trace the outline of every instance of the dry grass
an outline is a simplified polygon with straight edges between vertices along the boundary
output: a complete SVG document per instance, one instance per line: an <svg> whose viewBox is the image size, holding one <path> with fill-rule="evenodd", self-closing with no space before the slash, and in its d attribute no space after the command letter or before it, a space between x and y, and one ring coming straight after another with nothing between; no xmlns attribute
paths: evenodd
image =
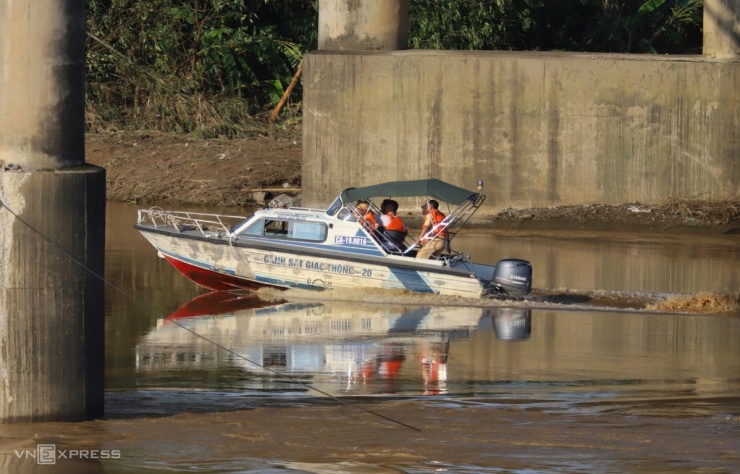
<svg viewBox="0 0 740 474"><path fill-rule="evenodd" d="M713 200L689 199L670 196L662 206L660 206L660 210L666 213L675 215L685 218L691 218L724 224L740 221L740 198L729 199L725 200Z"/></svg>
<svg viewBox="0 0 740 474"><path fill-rule="evenodd" d="M133 105L110 106L110 101L100 100L87 100L85 113L86 127L87 133L112 133L124 131L135 133L142 130L166 133L172 133L204 139L214 139L251 138L267 136L283 137L294 134L294 129L301 124L300 107L290 106L284 109L279 122L275 124L269 123L270 110L254 110L244 98L225 95L217 96L208 96L196 93L188 95L162 90L156 90L145 94Z"/></svg>

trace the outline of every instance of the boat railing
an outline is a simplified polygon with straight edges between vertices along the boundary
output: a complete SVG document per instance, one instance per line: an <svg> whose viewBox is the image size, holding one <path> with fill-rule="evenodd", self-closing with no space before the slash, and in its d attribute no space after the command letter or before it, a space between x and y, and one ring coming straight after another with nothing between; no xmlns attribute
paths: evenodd
<svg viewBox="0 0 740 474"><path fill-rule="evenodd" d="M481 206L485 200L487 196L480 194L473 196L460 205L449 214L436 229L430 230L433 237L437 237L442 231L446 229L449 235L448 241L451 242L460 230L466 225L469 220Z"/></svg>
<svg viewBox="0 0 740 474"><path fill-rule="evenodd" d="M203 235L207 237L214 232L222 232L225 234L230 234L232 227L239 222L244 221L244 216L214 214L183 211L168 211L158 207L153 207L149 209L142 209L138 210L138 224L149 223L158 229L163 228L171 228L178 232L183 232L189 230L197 230Z"/></svg>
<svg viewBox="0 0 740 474"><path fill-rule="evenodd" d="M349 202L343 205L348 210L347 218L357 221L381 246L387 252L391 254L403 255L408 247L412 244L412 240L406 235L403 239L403 243L397 241L389 236L386 232L374 227L370 221L360 212L355 203ZM368 212L381 217L382 214L379 209L372 201L368 200Z"/></svg>
<svg viewBox="0 0 740 474"><path fill-rule="evenodd" d="M485 200L485 196L481 194L476 194L453 210L438 224L434 226L417 241L414 242L413 246L423 241L431 241L441 237L444 231L447 231L447 251L451 253L450 248L450 244L459 231L464 226ZM413 248L408 246L404 254L409 253Z"/></svg>
<svg viewBox="0 0 740 474"><path fill-rule="evenodd" d="M326 209L309 208L303 207L292 207L294 206L286 207L272 207L268 206L267 209L274 209L288 211L298 210L299 211L307 211L316 213L320 214L324 214L326 211Z"/></svg>
<svg viewBox="0 0 740 474"><path fill-rule="evenodd" d="M384 232L372 227L353 202L343 203L350 215L362 225L388 253L399 255L413 255L422 242L431 241L441 237L443 231L447 231L446 256L457 254L451 250L450 243L459 231L479 208L485 200L485 195L477 193L462 203L449 213L442 221L427 232L418 240L414 240L411 236L407 235L403 238L403 242L397 241ZM369 206L368 211L377 215L381 215L380 209L370 199L366 200Z"/></svg>

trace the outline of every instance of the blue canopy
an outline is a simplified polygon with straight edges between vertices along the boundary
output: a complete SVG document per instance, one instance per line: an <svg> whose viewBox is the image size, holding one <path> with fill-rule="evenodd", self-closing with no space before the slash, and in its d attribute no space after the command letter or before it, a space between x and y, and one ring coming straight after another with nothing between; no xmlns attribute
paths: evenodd
<svg viewBox="0 0 740 474"><path fill-rule="evenodd" d="M341 195L343 203L377 197L427 197L458 206L467 200L475 200L481 193L467 190L436 179L390 182L359 188L349 188L343 191Z"/></svg>

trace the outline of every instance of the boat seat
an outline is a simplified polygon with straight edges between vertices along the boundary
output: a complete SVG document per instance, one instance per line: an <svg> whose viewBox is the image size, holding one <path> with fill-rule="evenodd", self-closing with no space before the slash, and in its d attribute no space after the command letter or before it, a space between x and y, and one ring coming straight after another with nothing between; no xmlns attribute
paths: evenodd
<svg viewBox="0 0 740 474"><path fill-rule="evenodd" d="M404 247L405 240L407 233L385 229L383 232L386 238L398 247L400 248Z"/></svg>

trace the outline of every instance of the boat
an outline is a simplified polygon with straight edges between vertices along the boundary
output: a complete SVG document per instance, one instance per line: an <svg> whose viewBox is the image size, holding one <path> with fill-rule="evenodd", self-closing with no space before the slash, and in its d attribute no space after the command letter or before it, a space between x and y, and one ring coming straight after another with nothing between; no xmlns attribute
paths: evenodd
<svg viewBox="0 0 740 474"><path fill-rule="evenodd" d="M139 210L135 227L171 265L192 281L210 290L257 289L265 287L329 290L343 288L372 288L401 289L417 292L470 297L527 295L531 290L532 268L528 261L516 258L502 259L494 266L472 262L470 257L451 250L451 242L485 200L480 182L477 191L470 191L436 179L421 180L389 182L366 187L344 189L326 209L269 205L247 217L165 210L158 207ZM398 236L371 225L356 204L365 200L374 216L380 214L379 199L403 198L420 203L434 200L446 204L447 215L423 236L424 241L446 239L446 250L439 255L426 259L414 258L421 245L409 236Z"/></svg>

